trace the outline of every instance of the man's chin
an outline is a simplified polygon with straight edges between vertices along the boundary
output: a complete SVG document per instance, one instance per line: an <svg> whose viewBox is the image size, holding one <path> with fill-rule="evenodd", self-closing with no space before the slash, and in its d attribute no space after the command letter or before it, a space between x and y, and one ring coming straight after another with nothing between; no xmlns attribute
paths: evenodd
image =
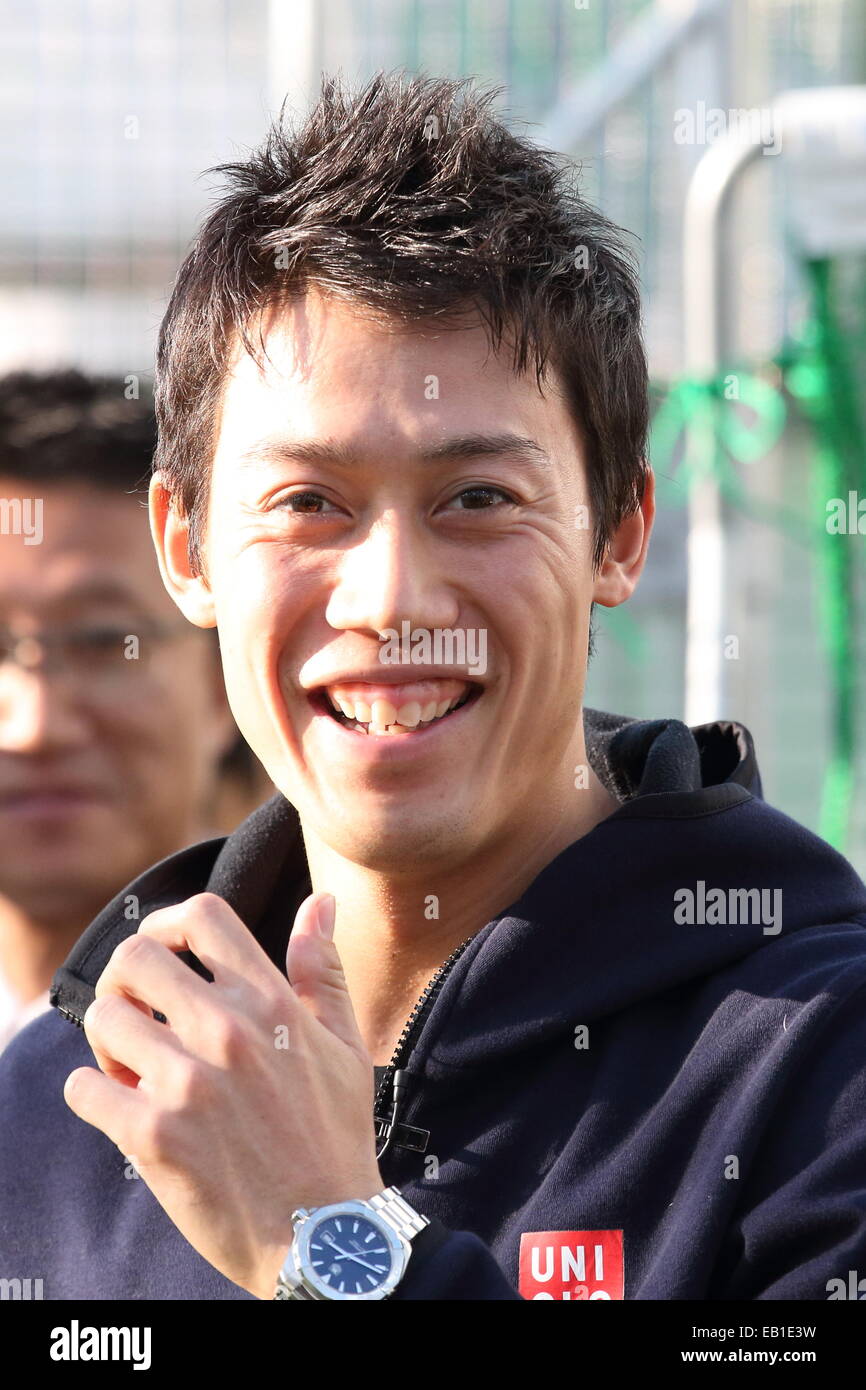
<svg viewBox="0 0 866 1390"><path fill-rule="evenodd" d="M375 872L396 876L408 874L416 876L419 868L428 865L432 869L450 868L466 856L469 848L467 837L456 817L450 813L446 816L408 815L404 812L400 814L366 818L337 828L332 821L323 837L332 850L348 861Z"/></svg>
<svg viewBox="0 0 866 1390"><path fill-rule="evenodd" d="M58 929L65 932L72 928L83 931L96 916L136 874L128 872L120 879L106 871L106 865L95 860L62 856L51 864L29 861L15 865L11 872L6 864L0 863L0 898L36 920L56 923Z"/></svg>
<svg viewBox="0 0 866 1390"><path fill-rule="evenodd" d="M5 839L0 856L0 895L23 904L35 897L50 900L66 898L69 904L81 901L97 904L97 910L111 900L119 890L164 856L156 846L134 835L124 835L117 825L116 816L94 814L68 823L59 821L51 825L50 834L38 825L18 828Z"/></svg>

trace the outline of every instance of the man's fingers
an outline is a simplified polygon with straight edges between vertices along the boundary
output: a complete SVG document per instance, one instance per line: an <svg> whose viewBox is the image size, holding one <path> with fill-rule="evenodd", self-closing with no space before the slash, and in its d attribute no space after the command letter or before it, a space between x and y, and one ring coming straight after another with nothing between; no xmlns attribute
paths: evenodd
<svg viewBox="0 0 866 1390"><path fill-rule="evenodd" d="M140 1078L155 1087L161 1087L168 1072L168 1066L183 1050L180 1042L165 1025L144 1014L128 999L118 993L109 993L95 999L86 1012L83 1020L84 1030L99 1066L106 1076L128 1087L136 1087Z"/></svg>
<svg viewBox="0 0 866 1390"><path fill-rule="evenodd" d="M250 985L263 985L272 983L275 968L252 934L225 900L214 894L207 892L192 896L182 903L159 909L149 914L140 925L137 935L146 935L175 951L190 950L212 974L216 983L229 986L247 981Z"/></svg>
<svg viewBox="0 0 866 1390"><path fill-rule="evenodd" d="M153 935L144 932L140 929L116 948L96 984L96 999L109 995L124 995L143 1014L155 1011L164 1015L183 1039L195 1025L211 1002L208 983L175 956L172 950Z"/></svg>
<svg viewBox="0 0 866 1390"><path fill-rule="evenodd" d="M127 1146L124 1136L131 1136L146 1113L147 1100L139 1092L124 1086L93 1068L83 1067L75 1070L67 1077L63 1093L64 1099L71 1110L81 1119L99 1129L127 1155L135 1145Z"/></svg>

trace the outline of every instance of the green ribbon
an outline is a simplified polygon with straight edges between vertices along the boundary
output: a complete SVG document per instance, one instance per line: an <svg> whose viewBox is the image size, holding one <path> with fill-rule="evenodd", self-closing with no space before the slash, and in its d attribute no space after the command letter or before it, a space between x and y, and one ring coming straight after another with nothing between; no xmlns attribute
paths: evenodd
<svg viewBox="0 0 866 1390"><path fill-rule="evenodd" d="M750 497L735 465L750 466L767 454L781 440L787 420L787 404L782 393L757 375L742 370L707 380L683 378L670 389L653 418L649 446L657 477L657 494L662 504L683 505L692 487L706 476L714 476L721 494L731 505L756 520L779 527L799 543L810 544L815 540L810 529L798 514L785 507L773 507ZM682 441L681 460L666 472L658 466L658 459L675 460ZM744 408L750 418L741 417Z"/></svg>
<svg viewBox="0 0 866 1390"><path fill-rule="evenodd" d="M821 573L820 598L823 637L830 671L832 713L831 752L822 789L819 833L838 849L845 847L850 826L856 751L855 558L864 552L857 549L856 534L841 537L827 531L826 504L833 497L866 496L866 433L850 340L840 326L832 262L825 259L803 262L812 293L814 317L774 361L782 384L815 431L815 462L812 472L814 522L787 508L760 503L749 496L739 470L763 458L782 438L789 413L784 392L751 371L732 370L711 379L683 378L671 387L654 413L650 441L660 503L684 505L692 487L708 476L714 477L723 499L735 508L813 550ZM633 631L625 634L632 656L641 650Z"/></svg>

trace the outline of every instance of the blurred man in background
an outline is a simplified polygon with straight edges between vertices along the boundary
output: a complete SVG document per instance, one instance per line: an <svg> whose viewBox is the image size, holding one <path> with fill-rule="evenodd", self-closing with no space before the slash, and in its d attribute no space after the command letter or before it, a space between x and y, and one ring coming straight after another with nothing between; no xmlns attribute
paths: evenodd
<svg viewBox="0 0 866 1390"><path fill-rule="evenodd" d="M18 372L0 380L0 1048L48 1003L47 990L54 972L96 912L144 867L205 836L225 833L271 792L270 785L238 733L225 700L217 643L179 616L158 575L140 484L149 475L155 432L150 402L126 398L122 382L92 380L73 370L42 375Z"/></svg>

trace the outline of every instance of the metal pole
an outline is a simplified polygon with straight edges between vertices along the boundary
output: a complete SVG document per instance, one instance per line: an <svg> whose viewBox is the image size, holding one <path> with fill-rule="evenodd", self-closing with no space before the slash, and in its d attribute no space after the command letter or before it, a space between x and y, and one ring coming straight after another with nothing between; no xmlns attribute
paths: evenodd
<svg viewBox="0 0 866 1390"><path fill-rule="evenodd" d="M721 324L723 307L721 261L723 219L728 195L742 172L772 140L737 130L717 140L701 159L692 177L686 198L683 243L684 277L684 349L686 373L690 377L709 381L717 375L722 357ZM701 459L705 472L689 490L687 559L688 579L684 722L693 725L727 717L724 660L725 566L722 500L709 456ZM700 440L702 449L713 450L716 441L710 437Z"/></svg>
<svg viewBox="0 0 866 1390"><path fill-rule="evenodd" d="M556 102L541 123L534 138L540 145L559 150L573 150L595 133L613 109L628 99L666 63L695 33L727 11L731 0L655 0L629 25L624 34L602 58L592 71Z"/></svg>

